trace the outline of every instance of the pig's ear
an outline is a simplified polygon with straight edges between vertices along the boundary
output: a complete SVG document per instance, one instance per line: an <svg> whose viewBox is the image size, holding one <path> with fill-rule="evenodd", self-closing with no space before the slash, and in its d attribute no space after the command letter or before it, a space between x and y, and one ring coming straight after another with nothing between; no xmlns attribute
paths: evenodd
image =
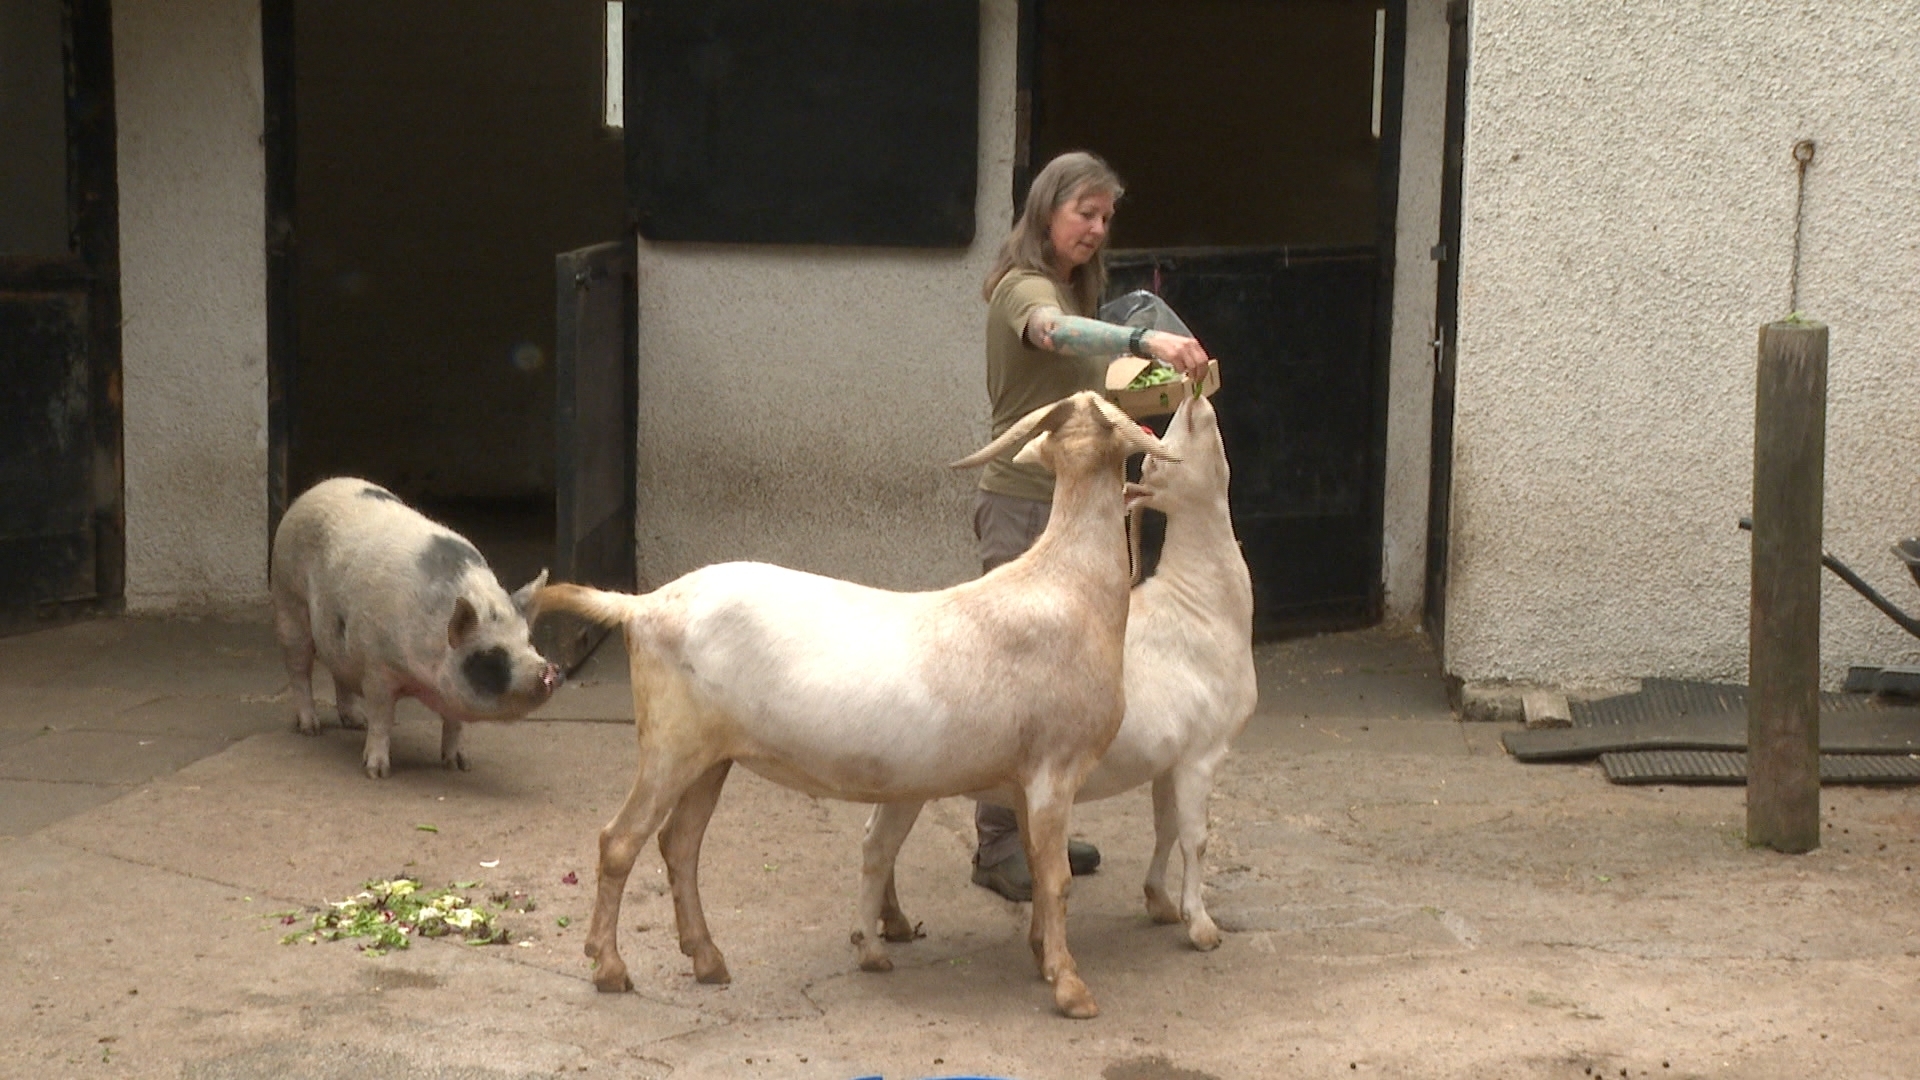
<svg viewBox="0 0 1920 1080"><path fill-rule="evenodd" d="M524 617L527 613L530 604L535 593L545 586L548 580L548 572L544 567L538 576L511 595L512 602Z"/></svg>
<svg viewBox="0 0 1920 1080"><path fill-rule="evenodd" d="M456 600L454 610L448 625L448 643L450 647L459 648L478 627L479 619L477 611L468 599L463 596Z"/></svg>

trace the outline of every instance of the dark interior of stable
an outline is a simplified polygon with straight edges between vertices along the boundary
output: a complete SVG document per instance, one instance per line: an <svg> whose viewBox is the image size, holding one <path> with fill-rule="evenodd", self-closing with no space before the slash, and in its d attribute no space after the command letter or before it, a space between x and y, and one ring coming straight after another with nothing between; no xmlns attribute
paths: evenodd
<svg viewBox="0 0 1920 1080"><path fill-rule="evenodd" d="M1108 159L1128 186L1110 240L1115 250L1372 243L1378 227L1376 200L1380 147L1372 122L1376 9L1369 0L1191 0L1175 5L1148 0L1037 0L1038 44L1032 78L1034 168L1066 149L1088 149Z"/></svg>
<svg viewBox="0 0 1920 1080"><path fill-rule="evenodd" d="M329 475L355 474L380 482L474 538L505 580L536 571L549 557L553 534L555 255L622 236L626 221L621 140L602 124L604 6L597 4L414 2L396 5L370 0L294 0L292 16L295 272L292 284L295 362L291 377L287 477L290 496Z"/></svg>

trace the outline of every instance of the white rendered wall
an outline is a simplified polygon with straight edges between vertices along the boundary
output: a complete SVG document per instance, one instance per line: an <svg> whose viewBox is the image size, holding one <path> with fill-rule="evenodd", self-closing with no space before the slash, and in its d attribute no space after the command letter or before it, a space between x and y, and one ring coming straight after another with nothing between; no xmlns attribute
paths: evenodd
<svg viewBox="0 0 1920 1080"><path fill-rule="evenodd" d="M638 268L640 385L637 564L643 587L709 563L742 558L761 559L890 589L940 588L979 574L971 530L971 500L978 473L955 473L945 466L988 438L981 282L1011 220L1016 4L1011 0L983 0L980 151L975 240L968 251L641 243Z"/></svg>
<svg viewBox="0 0 1920 1080"><path fill-rule="evenodd" d="M126 508L126 601L129 611L221 609L264 602L266 574L266 352L262 104L258 0L194 0L190 3L116 0L113 25L116 91Z"/></svg>
<svg viewBox="0 0 1920 1080"><path fill-rule="evenodd" d="M1445 0L1409 0L1397 211L1383 526L1382 573L1387 624L1405 627L1419 626L1423 613L1430 468L1437 271L1430 252L1439 239L1448 40Z"/></svg>
<svg viewBox="0 0 1920 1080"><path fill-rule="evenodd" d="M1732 7L1655 0L1599 5L1476 0L1472 27L1446 668L1467 680L1506 678L1571 683L1650 675L1745 679L1751 545L1734 523L1750 506L1756 329L1788 313L1795 184L1791 147L1799 139L1817 139L1818 156L1808 176L1800 309L1831 326L1825 512L1826 548L1911 609L1920 594L1887 549L1890 539L1920 531L1920 4L1763 1ZM1822 675L1832 686L1850 663L1914 663L1917 644L1829 574L1824 578Z"/></svg>

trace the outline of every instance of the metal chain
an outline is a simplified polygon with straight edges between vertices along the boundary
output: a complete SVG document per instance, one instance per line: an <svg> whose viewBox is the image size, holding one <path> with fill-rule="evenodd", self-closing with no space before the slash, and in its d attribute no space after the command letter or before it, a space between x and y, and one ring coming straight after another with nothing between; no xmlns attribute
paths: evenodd
<svg viewBox="0 0 1920 1080"><path fill-rule="evenodd" d="M1797 185L1790 286L1789 318L1799 313L1799 289L1805 185L1807 169L1814 157L1815 145L1814 140L1801 140L1794 145L1792 153L1797 165Z"/></svg>

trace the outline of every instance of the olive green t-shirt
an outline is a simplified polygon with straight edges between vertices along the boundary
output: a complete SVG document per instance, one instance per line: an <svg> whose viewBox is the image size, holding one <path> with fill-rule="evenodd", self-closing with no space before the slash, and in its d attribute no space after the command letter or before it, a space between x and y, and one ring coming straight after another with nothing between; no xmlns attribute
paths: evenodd
<svg viewBox="0 0 1920 1080"><path fill-rule="evenodd" d="M1023 336L1028 319L1037 308L1053 306L1068 314L1091 315L1071 307L1071 295L1049 276L1035 271L1015 269L1000 279L989 299L986 339L987 386L991 407L991 431L996 438L1027 413L1083 390L1102 390L1108 360L1064 355L1029 345ZM985 491L1038 500L1052 500L1053 478L1050 472L1038 464L1013 464L1017 446L988 462L978 486Z"/></svg>

